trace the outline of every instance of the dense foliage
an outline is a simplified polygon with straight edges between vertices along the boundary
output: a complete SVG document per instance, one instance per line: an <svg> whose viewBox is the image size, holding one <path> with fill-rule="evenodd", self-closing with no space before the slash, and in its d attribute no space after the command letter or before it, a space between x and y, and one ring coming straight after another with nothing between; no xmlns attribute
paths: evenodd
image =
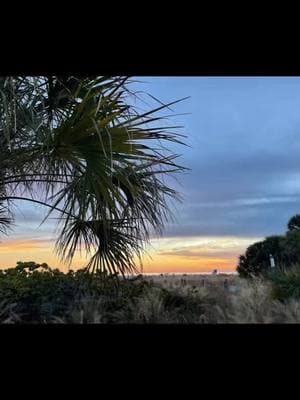
<svg viewBox="0 0 300 400"><path fill-rule="evenodd" d="M293 299L300 300L300 264L295 264L287 268L270 273L266 276L272 283L273 287L273 291L274 297L280 300Z"/></svg>
<svg viewBox="0 0 300 400"><path fill-rule="evenodd" d="M93 276L86 274L84 270L80 270L75 272L71 270L66 274L57 269L51 269L45 264L37 264L33 262L29 262L23 263L19 262L15 268L11 268L4 270L0 270L0 322L15 315L17 322L37 323L54 322L54 318L65 317L70 310L74 309L83 297L87 297L97 299L105 297L109 300L110 308L116 312L121 309L129 298L133 300L137 296L141 294L148 283L145 283L137 285L128 280L118 279L114 276L99 272L94 274Z"/></svg>
<svg viewBox="0 0 300 400"><path fill-rule="evenodd" d="M273 275L266 279L245 280L236 276L228 277L229 285L224 285L225 277L220 275L205 277L205 288L202 284L203 276L197 285L183 284L180 280L176 282L164 281L154 283L142 277L134 281L126 280L120 276L116 279L100 273L90 275L80 271L65 274L57 270L51 270L47 265L31 263L18 263L17 267L0 272L0 323L23 323L28 324L45 323L68 324L75 323L104 323L108 324L133 323L196 323L200 324L211 323L300 323L300 275L298 269L296 281L294 275Z"/></svg>
<svg viewBox="0 0 300 400"><path fill-rule="evenodd" d="M203 308L201 302L197 301L193 293L178 293L143 280L139 281L114 277L110 275L99 273L88 275L82 270L74 272L70 271L66 274L56 269L52 270L45 264L37 264L33 262L18 263L16 267L0 271L0 322L35 323L74 322L74 314L79 320L82 313L86 314L81 322L89 322L92 317L89 310L94 309L101 310L101 322L109 323L122 322L161 322L156 307L160 304L168 315L174 319L178 314L182 316L182 322L193 322L195 313L201 315ZM135 315L138 306L149 308L147 316ZM149 316L150 309L154 312Z"/></svg>
<svg viewBox="0 0 300 400"><path fill-rule="evenodd" d="M244 255L240 256L237 270L241 277L249 277L264 274L270 272L270 254L274 258L276 269L281 270L288 268L294 264L300 262L300 216L295 214L289 221L287 225L288 229L285 235L271 236L260 242L256 242L248 247Z"/></svg>

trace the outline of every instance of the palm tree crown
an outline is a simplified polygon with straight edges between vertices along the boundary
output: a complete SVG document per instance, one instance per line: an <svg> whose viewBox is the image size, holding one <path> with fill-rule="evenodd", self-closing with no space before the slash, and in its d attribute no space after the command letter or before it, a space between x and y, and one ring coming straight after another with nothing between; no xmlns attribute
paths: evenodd
<svg viewBox="0 0 300 400"><path fill-rule="evenodd" d="M91 77L87 78L50 76L46 77L14 77L0 78L0 228L3 232L12 220L11 205L14 200L25 200L42 204L48 208L44 221L54 212L59 218L56 251L64 262L71 263L76 251L83 249L91 256L87 270L123 274L138 270L133 257L140 257L152 229L156 232L161 233L165 223L171 215L167 202L167 197L176 198L177 192L165 183L163 177L168 174L185 170L176 163L177 155L164 149L164 142L182 143L182 135L169 131L170 127L156 126L163 119L156 113L170 105L161 104L155 109L140 114L129 102L130 91L128 87L130 80L126 77Z"/></svg>

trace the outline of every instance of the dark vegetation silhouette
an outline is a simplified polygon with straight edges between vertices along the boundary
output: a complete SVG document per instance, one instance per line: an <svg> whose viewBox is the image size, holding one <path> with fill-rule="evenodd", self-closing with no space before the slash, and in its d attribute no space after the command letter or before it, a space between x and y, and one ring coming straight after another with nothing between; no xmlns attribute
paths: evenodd
<svg viewBox="0 0 300 400"><path fill-rule="evenodd" d="M300 263L300 215L294 215L288 222L287 227L288 229L285 235L271 236L260 242L255 243L249 246L244 255L239 256L239 262L237 268L237 272L243 277L257 276L266 273L270 272L271 267L270 262L270 255L273 256L277 270L283 270L290 267L295 264Z"/></svg>

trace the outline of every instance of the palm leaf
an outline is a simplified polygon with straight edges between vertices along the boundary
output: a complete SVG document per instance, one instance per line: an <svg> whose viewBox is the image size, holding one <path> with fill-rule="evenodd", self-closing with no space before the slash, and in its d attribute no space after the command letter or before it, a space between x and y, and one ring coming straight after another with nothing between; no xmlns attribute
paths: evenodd
<svg viewBox="0 0 300 400"><path fill-rule="evenodd" d="M5 187L7 199L22 199L45 204L49 209L44 221L55 212L59 219L59 234L55 249L63 260L70 264L78 248L84 250L93 257L87 266L89 271L106 270L112 273L136 270L134 259L140 257L153 229L158 233L162 233L165 223L172 217L167 198L177 198L177 193L163 181L165 175L185 171L177 162L178 155L167 149L164 143L183 144L184 136L169 131L164 121L165 116L159 114L181 100L164 104L159 101L159 107L140 114L129 102L129 89L130 79L126 77L50 77L12 77L0 79L0 166L1 170L0 187ZM3 227L8 222L3 210Z"/></svg>

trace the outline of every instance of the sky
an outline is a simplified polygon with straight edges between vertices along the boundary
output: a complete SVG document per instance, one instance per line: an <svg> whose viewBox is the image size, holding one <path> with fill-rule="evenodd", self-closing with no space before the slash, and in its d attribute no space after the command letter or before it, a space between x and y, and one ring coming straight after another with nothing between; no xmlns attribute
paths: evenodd
<svg viewBox="0 0 300 400"><path fill-rule="evenodd" d="M284 233L289 218L300 211L300 77L137 77L138 82L132 84L132 89L149 93L164 102L169 102L189 96L189 98L171 107L173 111L167 111L171 116L169 124L185 126L177 132L186 135L187 146L173 145L169 147L182 156L177 160L190 171L169 182L183 194L183 201L174 207L175 221L168 224L162 237L153 239L144 260L144 272L167 273L210 272L213 268L222 271L235 271L239 255L243 253L249 245L269 235ZM55 235L54 222L50 221L38 227L45 212L42 207L24 203L19 203L15 227L8 237L0 237L0 267L14 266L17 260L47 262L51 266L65 269L53 252ZM81 267L86 260L77 256L71 266L75 269ZM156 103L144 94L143 99L151 106ZM145 103L137 104L147 110Z"/></svg>

